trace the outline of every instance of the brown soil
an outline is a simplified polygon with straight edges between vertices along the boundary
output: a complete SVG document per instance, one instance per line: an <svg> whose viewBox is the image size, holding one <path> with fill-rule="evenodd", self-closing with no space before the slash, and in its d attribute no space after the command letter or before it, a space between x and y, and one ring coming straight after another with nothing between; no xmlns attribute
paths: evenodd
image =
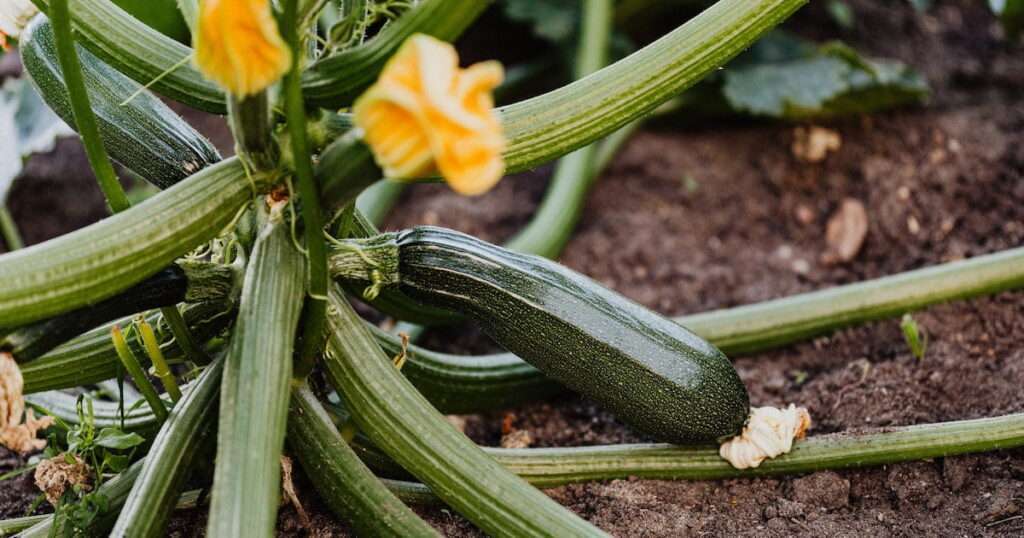
<svg viewBox="0 0 1024 538"><path fill-rule="evenodd" d="M580 225L561 262L660 312L675 315L748 303L875 277L1024 244L1024 104L1024 47L1007 45L981 1L941 1L926 15L917 14L904 2L854 1L857 29L843 34L826 21L823 5L813 4L795 17L791 28L818 39L840 37L863 51L904 60L922 70L935 88L932 102L920 109L846 120L828 126L841 133L842 147L818 164L803 163L791 154L793 126L738 124L647 130L634 137L594 189ZM555 499L616 536L896 536L917 535L1012 536L1024 531L1024 449L859 470L815 473L801 477L694 482L626 480L561 487L549 492ZM930 339L924 360L912 357L895 320L873 323L778 350L736 359L755 405L794 403L808 406L815 421L811 434L999 415L1024 410L1024 291L938 306L914 315ZM390 229L426 222L452 227L496 241L505 239L527 220L544 190L548 169L509 178L489 195L468 201L435 184L412 187L388 225ZM507 411L467 417L466 433L482 444L497 445L506 413L516 428L528 430L535 446L571 446L644 440L593 404L572 395ZM822 263L827 220L847 197L863 202L869 220L866 242L852 261L834 266ZM495 348L470 327L430 333L424 343L439 349L470 352ZM318 536L345 535L347 530L324 510L301 475L297 482ZM424 509L421 513L446 535L474 536L480 533L453 511ZM16 515L33 493L0 486L0 514ZM171 535L195 536L204 525L201 513L176 517ZM291 508L283 508L280 517L281 535L303 535ZM16 190L13 208L33 202Z"/></svg>

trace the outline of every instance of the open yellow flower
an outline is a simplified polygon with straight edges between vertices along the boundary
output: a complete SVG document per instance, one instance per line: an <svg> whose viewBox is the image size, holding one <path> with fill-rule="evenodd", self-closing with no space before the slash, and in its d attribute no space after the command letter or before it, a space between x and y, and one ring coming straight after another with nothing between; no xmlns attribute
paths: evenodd
<svg viewBox="0 0 1024 538"><path fill-rule="evenodd" d="M243 97L257 93L279 80L290 69L291 57L289 49L279 34L269 0L201 0L196 32L194 36L195 62L200 71L235 96Z"/></svg>
<svg viewBox="0 0 1024 538"><path fill-rule="evenodd" d="M355 124L364 131L364 138L387 177L395 179L410 179L441 174L455 191L469 195L481 194L494 186L504 173L503 153L505 141L500 122L494 108L492 90L502 82L504 68L497 62L482 62L463 69L459 69L457 54L452 46L429 36L419 34L411 37L388 62L375 85L368 89L354 104L353 113Z"/></svg>

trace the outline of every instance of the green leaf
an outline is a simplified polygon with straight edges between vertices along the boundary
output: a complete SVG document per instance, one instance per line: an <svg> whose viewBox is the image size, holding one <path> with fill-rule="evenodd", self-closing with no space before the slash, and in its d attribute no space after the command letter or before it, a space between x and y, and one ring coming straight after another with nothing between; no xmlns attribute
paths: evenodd
<svg viewBox="0 0 1024 538"><path fill-rule="evenodd" d="M52 150L58 137L75 135L73 131L58 117L51 111L28 81L23 79L8 79L0 90L0 151L0 204L2 204L14 179L22 170L23 160L32 154Z"/></svg>
<svg viewBox="0 0 1024 538"><path fill-rule="evenodd" d="M576 27L576 22L580 15L579 2L571 0L504 0L504 14L511 20L529 25L536 36L558 43L567 42L572 36Z"/></svg>
<svg viewBox="0 0 1024 538"><path fill-rule="evenodd" d="M794 120L865 113L922 101L928 96L928 85L922 77L904 64L892 61L867 60L849 47L838 43L829 43L806 56L773 62L742 66L725 71L722 92L731 107L736 111L762 116Z"/></svg>
<svg viewBox="0 0 1024 538"><path fill-rule="evenodd" d="M111 449L125 449L140 445L146 440L136 433L124 432L117 428L108 427L101 430L95 440L96 445Z"/></svg>
<svg viewBox="0 0 1024 538"><path fill-rule="evenodd" d="M109 452L105 454L101 467L108 471L118 473L124 470L131 462L131 458L127 455L116 455Z"/></svg>

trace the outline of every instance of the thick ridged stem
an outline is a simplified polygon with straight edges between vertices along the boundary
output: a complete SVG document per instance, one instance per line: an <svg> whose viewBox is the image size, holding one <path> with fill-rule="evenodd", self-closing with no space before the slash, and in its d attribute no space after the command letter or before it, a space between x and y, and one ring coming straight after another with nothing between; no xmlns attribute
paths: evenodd
<svg viewBox="0 0 1024 538"><path fill-rule="evenodd" d="M558 162L544 198L529 223L514 236L505 246L511 250L535 254L549 258L557 258L570 238L581 213L586 196L601 170L594 161L600 144L595 143L579 149L563 157ZM611 0L585 0L581 34L576 57L576 78L582 78L602 68L607 63L613 7Z"/></svg>
<svg viewBox="0 0 1024 538"><path fill-rule="evenodd" d="M406 537L437 536L436 532L390 492L359 459L339 433L326 412L306 385L293 390L288 425L289 443L317 491L334 513L352 524L360 535Z"/></svg>
<svg viewBox="0 0 1024 538"><path fill-rule="evenodd" d="M238 316L227 355L221 390L216 462L207 532L208 536L273 536L281 484L280 459L284 441L295 337L304 294L305 268L303 256L294 247L278 206L260 232L245 274Z"/></svg>
<svg viewBox="0 0 1024 538"><path fill-rule="evenodd" d="M357 314L338 292L332 290L328 318L331 331L326 362L328 377L344 396L360 429L385 451L427 484L446 502L492 536L594 536L602 533L502 468L447 422L400 374L389 357L383 354Z"/></svg>
<svg viewBox="0 0 1024 538"><path fill-rule="evenodd" d="M795 444L791 453L763 462L758 468L738 470L719 456L718 447L686 447L663 444L634 444L559 448L513 449L489 448L483 449L507 468L538 487L550 487L579 482L637 477L650 479L703 480L800 474L822 470L866 467L969 453L1012 448L1024 445L1024 414L1017 413L998 417L886 428L880 431L861 431L812 436ZM379 450L365 445L366 441L357 439L355 447L358 453L380 471L404 475L400 466L387 460Z"/></svg>
<svg viewBox="0 0 1024 538"><path fill-rule="evenodd" d="M178 498L179 491L184 483L198 450L203 444L206 436L211 435L223 365L223 361L217 361L207 368L189 390L184 399L177 404L153 441L139 476L129 494L111 535L121 537L154 537L163 535L165 525Z"/></svg>
<svg viewBox="0 0 1024 538"><path fill-rule="evenodd" d="M228 96L228 122L235 140L236 154L243 159L251 171L264 172L273 170L278 165L279 151L277 145L273 138L273 129L270 99L267 90L245 97Z"/></svg>
<svg viewBox="0 0 1024 538"><path fill-rule="evenodd" d="M116 173L104 147L89 100L72 34L72 23L67 0L51 0L50 15L55 37L57 53L68 91L76 127L79 133L91 167L112 211L117 213L130 207L130 203L117 177Z"/></svg>

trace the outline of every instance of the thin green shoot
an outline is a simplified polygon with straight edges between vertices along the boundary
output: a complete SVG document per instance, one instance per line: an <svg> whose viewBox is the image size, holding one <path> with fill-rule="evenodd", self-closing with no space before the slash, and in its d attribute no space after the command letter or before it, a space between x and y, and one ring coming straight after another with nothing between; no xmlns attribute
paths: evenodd
<svg viewBox="0 0 1024 538"><path fill-rule="evenodd" d="M134 353L129 346L119 326L114 324L111 329L111 338L119 358L127 371L137 386L160 423L164 422L169 414L167 408L150 381Z"/></svg>
<svg viewBox="0 0 1024 538"><path fill-rule="evenodd" d="M138 316L134 322L134 326L152 364L155 375L159 378L171 400L176 403L180 400L182 395L173 373L168 365L152 327L143 316Z"/></svg>
<svg viewBox="0 0 1024 538"><path fill-rule="evenodd" d="M922 331L918 324L908 312L901 318L900 326L907 344L913 355L919 360L923 360L926 352L928 341L928 335Z"/></svg>

